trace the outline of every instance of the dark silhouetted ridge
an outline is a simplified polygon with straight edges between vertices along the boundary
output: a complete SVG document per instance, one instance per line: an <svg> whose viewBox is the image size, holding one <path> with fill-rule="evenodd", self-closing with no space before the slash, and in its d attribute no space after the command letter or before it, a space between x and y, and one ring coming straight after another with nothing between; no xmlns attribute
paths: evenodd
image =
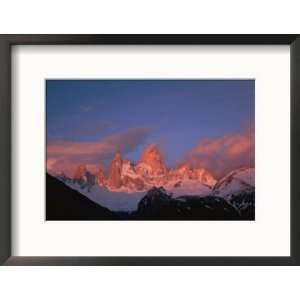
<svg viewBox="0 0 300 300"><path fill-rule="evenodd" d="M119 219L118 216L109 210L95 203L88 198L76 191L72 189L59 180L48 174L46 176L46 219L49 220L114 220Z"/></svg>

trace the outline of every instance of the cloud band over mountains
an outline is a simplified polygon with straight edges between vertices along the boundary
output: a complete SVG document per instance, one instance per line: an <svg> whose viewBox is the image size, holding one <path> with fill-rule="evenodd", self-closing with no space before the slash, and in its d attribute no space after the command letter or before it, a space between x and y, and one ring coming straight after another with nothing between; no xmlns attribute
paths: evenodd
<svg viewBox="0 0 300 300"><path fill-rule="evenodd" d="M95 142L77 141L50 141L47 146L47 171L63 172L72 176L78 164L84 164L92 171L96 171L100 164L104 162L109 162L117 151L120 151L123 157L128 153L136 150L140 146L145 145L145 142L149 135L150 130L146 128L133 128L123 132L117 133ZM180 161L182 163L188 164L194 167L201 167L205 168L218 178L235 169L242 167L254 167L255 155L255 145L254 130L249 129L241 133L228 134L221 137L202 140L192 149L188 151ZM167 153L163 153L166 158Z"/></svg>
<svg viewBox="0 0 300 300"><path fill-rule="evenodd" d="M200 166L209 170L215 177L219 178L225 175L232 170L243 167L254 167L255 159L255 144L254 129L249 129L244 132L225 135L221 137L208 139L201 141L199 144L186 154L184 161L195 167Z"/></svg>
<svg viewBox="0 0 300 300"><path fill-rule="evenodd" d="M72 174L77 166L80 164L85 164L89 167L94 169L102 162L111 159L118 150L125 155L130 152L135 150L139 146L143 144L149 133L149 129L145 128L133 128L122 132L111 135L99 141L90 142L82 141L69 141L59 140L49 141L47 145L47 170L59 172L63 171L67 174Z"/></svg>

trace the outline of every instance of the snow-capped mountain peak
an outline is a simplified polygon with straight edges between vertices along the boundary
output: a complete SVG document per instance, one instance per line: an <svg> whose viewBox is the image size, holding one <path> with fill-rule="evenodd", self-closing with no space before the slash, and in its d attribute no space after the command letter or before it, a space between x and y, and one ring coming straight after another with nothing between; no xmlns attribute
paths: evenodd
<svg viewBox="0 0 300 300"><path fill-rule="evenodd" d="M161 176L166 174L166 168L163 161L162 156L156 144L152 144L150 145L144 149L137 167L138 172L142 175Z"/></svg>
<svg viewBox="0 0 300 300"><path fill-rule="evenodd" d="M254 168L241 168L231 172L219 180L215 185L212 191L213 196L218 196L230 200L233 196L242 192L251 192L254 190L255 182Z"/></svg>

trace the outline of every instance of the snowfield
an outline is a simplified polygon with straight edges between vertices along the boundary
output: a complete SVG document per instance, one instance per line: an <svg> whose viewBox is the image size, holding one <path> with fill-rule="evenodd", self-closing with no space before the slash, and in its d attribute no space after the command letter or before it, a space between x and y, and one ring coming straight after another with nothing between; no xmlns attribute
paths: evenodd
<svg viewBox="0 0 300 300"><path fill-rule="evenodd" d="M75 190L76 190L90 199L95 202L113 211L133 211L137 209L137 204L146 193L147 192L138 192L132 193L122 192L116 191L118 192L112 192L103 187L98 185L94 185L90 190L90 191L86 188L82 188L79 184L70 182L65 182L66 185Z"/></svg>

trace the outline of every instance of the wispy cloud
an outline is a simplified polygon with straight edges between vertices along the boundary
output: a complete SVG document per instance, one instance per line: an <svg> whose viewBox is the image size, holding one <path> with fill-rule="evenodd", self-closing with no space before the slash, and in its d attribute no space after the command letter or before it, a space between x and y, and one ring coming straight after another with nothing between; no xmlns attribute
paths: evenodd
<svg viewBox="0 0 300 300"><path fill-rule="evenodd" d="M235 134L229 134L219 138L202 140L199 144L188 152L185 157L184 161L194 166L200 166L206 168L213 173L216 177L220 177L234 169L242 167L253 167L255 162L254 133L254 129L249 129L244 132Z"/></svg>
<svg viewBox="0 0 300 300"><path fill-rule="evenodd" d="M47 165L48 171L63 171L67 173L72 173L79 164L89 164L91 168L96 167L102 162L112 158L116 151L119 151L123 154L133 151L144 142L149 133L149 129L145 128L133 128L123 132L117 133L98 141L92 142L65 141L63 140L50 141L47 146Z"/></svg>

